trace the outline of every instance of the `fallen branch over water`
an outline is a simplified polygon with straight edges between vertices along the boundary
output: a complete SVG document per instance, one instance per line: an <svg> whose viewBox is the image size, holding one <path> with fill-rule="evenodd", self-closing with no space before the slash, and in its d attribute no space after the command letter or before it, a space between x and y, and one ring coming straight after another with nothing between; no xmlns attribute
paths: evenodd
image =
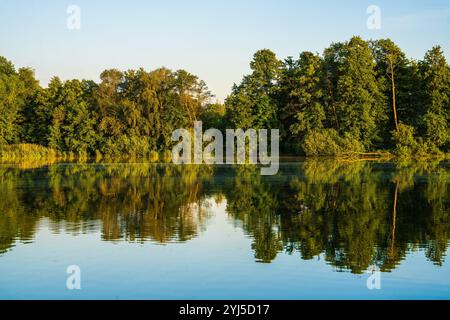
<svg viewBox="0 0 450 320"><path fill-rule="evenodd" d="M388 152L350 152L348 153L343 153L337 156L336 158L342 161L373 161L386 160L394 158L396 156Z"/></svg>

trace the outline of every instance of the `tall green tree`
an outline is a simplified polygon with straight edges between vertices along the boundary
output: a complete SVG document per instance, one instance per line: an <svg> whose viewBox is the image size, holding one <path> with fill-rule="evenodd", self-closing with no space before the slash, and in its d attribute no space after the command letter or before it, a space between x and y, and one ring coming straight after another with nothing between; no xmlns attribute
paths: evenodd
<svg viewBox="0 0 450 320"><path fill-rule="evenodd" d="M93 113L92 100L91 98L93 90L96 85L92 82L83 80L83 81L74 80L68 81L63 84L58 86L58 80L54 80L58 91L52 102L53 107L52 117L49 135L49 145L57 150L75 152L81 154L93 153L97 145L97 133L95 127L97 124L97 116Z"/></svg>
<svg viewBox="0 0 450 320"><path fill-rule="evenodd" d="M232 92L225 102L227 113L227 119L230 125L236 128L264 128L268 129L278 127L278 121L277 117L278 111L278 104L275 97L278 89L277 85L280 78L282 64L272 51L266 49L256 52L250 65L252 73L244 77L243 81L238 85L234 85Z"/></svg>
<svg viewBox="0 0 450 320"><path fill-rule="evenodd" d="M23 84L20 80L19 76L15 69L14 65L3 57L0 57L0 144L16 143L19 142L20 132L19 124L20 122L20 113L24 103L22 100L21 94L23 90Z"/></svg>
<svg viewBox="0 0 450 320"><path fill-rule="evenodd" d="M450 140L450 128L449 124L450 118L450 69L442 50L438 45L426 53L424 60L420 62L420 64L423 80L424 93L425 101L421 119L421 131L427 140L438 147L448 144Z"/></svg>
<svg viewBox="0 0 450 320"><path fill-rule="evenodd" d="M21 101L22 105L20 109L19 122L18 124L20 128L20 136L19 138L21 142L33 143L37 144L41 143L37 129L38 124L35 113L40 104L40 97L43 93L43 89L39 86L39 81L35 79L34 71L28 68L21 68L18 72L18 76L21 83L22 90L18 97Z"/></svg>
<svg viewBox="0 0 450 320"><path fill-rule="evenodd" d="M279 118L282 122L285 129L284 143L292 142L298 146L302 143L304 138L307 133L314 129L322 129L325 121L323 68L323 61L320 56L309 52L304 52L300 54L299 59L295 61L289 57L285 62L279 86L280 96L280 114Z"/></svg>
<svg viewBox="0 0 450 320"><path fill-rule="evenodd" d="M375 58L377 71L381 77L383 89L392 107L392 117L395 130L398 130L399 120L397 110L398 83L399 73L406 68L407 63L405 55L393 41L389 39L382 39L371 42L373 53Z"/></svg>
<svg viewBox="0 0 450 320"><path fill-rule="evenodd" d="M385 125L387 116L384 107L384 98L377 82L375 70L375 63L371 51L367 42L358 37L354 37L338 49L343 50L339 55L341 58L337 69L339 73L336 90L336 111L339 124L339 129L341 134L347 134L360 140L367 149L371 149L374 146L381 145L380 128Z"/></svg>

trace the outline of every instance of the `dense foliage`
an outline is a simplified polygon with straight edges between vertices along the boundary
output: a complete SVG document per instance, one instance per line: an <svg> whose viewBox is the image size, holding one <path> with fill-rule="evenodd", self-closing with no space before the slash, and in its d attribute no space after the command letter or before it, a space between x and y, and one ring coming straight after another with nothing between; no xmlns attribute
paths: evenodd
<svg viewBox="0 0 450 320"><path fill-rule="evenodd" d="M211 97L206 85L195 76L183 70L174 72L163 68L150 72L141 69L123 72L116 70L107 70L102 73L100 82L72 80L63 83L58 77L53 78L46 89L41 88L33 77L33 73L28 69L20 69L17 73L11 63L2 58L0 62L0 115L0 144L32 143L47 146L60 152L70 152L79 155L103 155L115 157L126 155L147 156L154 152L167 150L171 143L172 131L177 128L188 127L199 118Z"/></svg>
<svg viewBox="0 0 450 320"><path fill-rule="evenodd" d="M409 60L398 46L388 39L365 41L357 36L346 42L334 43L321 55L308 52L301 53L297 59L290 57L281 62L272 51L266 49L258 51L250 65L251 73L243 78L242 82L234 86L224 105L211 103L212 96L204 82L184 70L174 71L163 68L148 72L142 69L123 72L115 69L103 71L100 82L72 80L63 82L57 77L53 78L47 88L42 88L34 77L33 71L26 68L16 70L10 62L0 56L0 145L37 144L61 152L72 153L78 156L98 156L119 157L125 155L150 156L154 153L168 151L172 147L171 136L174 129L192 127L195 120L204 120L204 128L280 128L281 144L284 153L314 155L336 155L349 152L361 153L370 151L389 150L408 156L436 154L450 151L450 68L440 47L432 48L421 61Z"/></svg>
<svg viewBox="0 0 450 320"><path fill-rule="evenodd" d="M266 50L257 51L251 65L252 73L244 77L241 85L235 85L231 94L226 101L226 119L230 127L280 128L283 148L288 153L312 155L336 155L348 152L391 150L404 156L434 154L450 150L450 68L440 47L435 47L428 51L422 61L411 60L390 40L365 41L357 36L344 43L334 43L320 55L309 52L300 53L298 60L290 57L280 62L272 51Z"/></svg>

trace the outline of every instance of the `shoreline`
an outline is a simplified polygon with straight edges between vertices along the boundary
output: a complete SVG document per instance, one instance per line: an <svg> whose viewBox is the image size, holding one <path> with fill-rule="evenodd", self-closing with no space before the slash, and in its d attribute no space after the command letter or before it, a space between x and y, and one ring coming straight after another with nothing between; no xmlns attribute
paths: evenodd
<svg viewBox="0 0 450 320"><path fill-rule="evenodd" d="M39 145L0 145L0 164L40 163L54 164L59 163L144 163L167 164L172 163L171 155L168 151L164 152L159 152L153 151L146 155L128 155L116 156L102 155L98 152L96 155L78 154L70 152L59 152L53 149ZM401 161L421 162L428 161L450 161L450 153L435 154L431 154L427 156L400 156L388 151L376 151L372 152L348 152L336 155L299 156L295 155L281 155L278 163L289 162L300 162L310 160L334 160L348 163L378 161L384 162ZM224 158L224 163L218 165L227 165Z"/></svg>

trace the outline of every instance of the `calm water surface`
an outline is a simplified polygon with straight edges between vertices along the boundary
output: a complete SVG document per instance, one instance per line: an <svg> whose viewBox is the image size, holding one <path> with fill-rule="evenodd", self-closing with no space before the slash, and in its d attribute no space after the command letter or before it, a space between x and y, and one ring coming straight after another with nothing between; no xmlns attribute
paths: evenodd
<svg viewBox="0 0 450 320"><path fill-rule="evenodd" d="M249 166L185 166L142 164L114 164L0 165L0 299L6 299L245 299L349 299L407 299L450 298L450 259L447 255L450 242L450 163L343 163L329 160L309 161L282 163L278 176L262 177L258 168ZM81 267L81 290L68 290L66 269L70 264ZM381 290L369 290L366 283L374 266L380 269Z"/></svg>

